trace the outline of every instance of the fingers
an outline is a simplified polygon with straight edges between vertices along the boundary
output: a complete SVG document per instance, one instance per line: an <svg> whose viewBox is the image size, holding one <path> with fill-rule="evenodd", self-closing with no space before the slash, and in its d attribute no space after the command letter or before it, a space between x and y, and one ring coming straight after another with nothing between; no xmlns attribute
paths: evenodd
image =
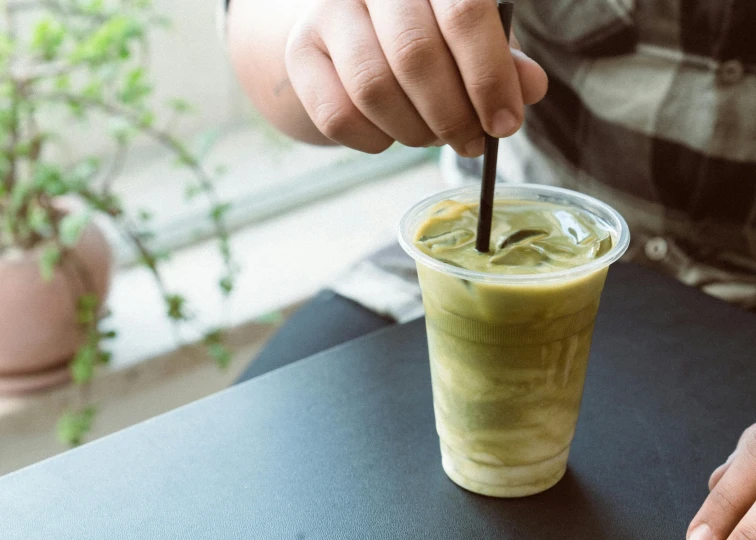
<svg viewBox="0 0 756 540"><path fill-rule="evenodd" d="M485 132L498 137L511 135L522 123L524 105L538 102L545 94L548 84L546 75L539 65L516 49L510 50L493 0L319 0L290 32L285 55L287 73L293 89L316 128L330 139L345 146L372 153L383 151L395 140L409 146L427 146L448 143L461 155L476 156L483 154Z"/></svg>
<svg viewBox="0 0 756 540"><path fill-rule="evenodd" d="M523 101L519 78L496 7L496 3L490 0L430 0L439 26L460 71L465 87L485 131L495 137L505 137L511 135L520 127L524 116Z"/></svg>
<svg viewBox="0 0 756 540"><path fill-rule="evenodd" d="M743 518L738 524L735 529L728 538L730 540L751 540L756 539L756 505L753 505Z"/></svg>
<svg viewBox="0 0 756 540"><path fill-rule="evenodd" d="M483 131L454 60L439 29L430 5L426 0L367 0L367 5L374 28L382 49L399 84L427 125L438 137L449 144L461 155L480 155L483 150Z"/></svg>
<svg viewBox="0 0 756 540"><path fill-rule="evenodd" d="M383 52L364 4L352 2L345 3L339 17L323 17L320 34L339 77L351 101L366 118L392 138L408 146L417 147L428 146L437 138L420 115L397 81Z"/></svg>
<svg viewBox="0 0 756 540"><path fill-rule="evenodd" d="M735 456L735 452L728 457L726 462L713 471L710 477L708 485L709 491L713 490L716 485L721 479L729 468Z"/></svg>
<svg viewBox="0 0 756 540"><path fill-rule="evenodd" d="M747 513L753 514L752 507L756 499L756 426L752 426L743 435L731 463L727 466L720 479L713 483L713 489L689 527L687 539L692 540L724 540L728 538L751 538L747 536L730 536ZM743 526L746 529L753 526L751 515Z"/></svg>
<svg viewBox="0 0 756 540"><path fill-rule="evenodd" d="M325 45L315 30L307 26L292 30L286 50L286 65L291 83L308 115L318 129L328 138L340 144L369 153L378 153L388 148L395 141L369 120L355 105L344 87L328 54Z"/></svg>
<svg viewBox="0 0 756 540"><path fill-rule="evenodd" d="M542 100L545 96L548 89L548 78L542 67L533 60L519 50L513 50L511 51L519 77L522 98L525 105L532 105Z"/></svg>

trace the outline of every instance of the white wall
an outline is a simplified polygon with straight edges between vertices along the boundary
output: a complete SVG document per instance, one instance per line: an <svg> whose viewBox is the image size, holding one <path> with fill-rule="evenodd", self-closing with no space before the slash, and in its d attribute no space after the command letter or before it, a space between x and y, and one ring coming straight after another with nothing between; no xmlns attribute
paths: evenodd
<svg viewBox="0 0 756 540"><path fill-rule="evenodd" d="M150 62L150 69L156 83L156 94L158 101L164 101L170 97L179 96L187 100L197 108L197 113L186 122L183 129L194 131L237 121L244 111L247 104L230 68L224 46L218 34L216 20L217 0L156 0L155 4L158 11L174 21L171 30L154 32Z"/></svg>
<svg viewBox="0 0 756 540"><path fill-rule="evenodd" d="M177 134L186 137L204 130L242 123L250 106L236 82L217 28L217 2L213 0L155 0L156 11L172 20L171 28L153 30L149 58L149 71L155 86L154 98L159 119L169 112L164 105L169 98L179 97L189 102L194 108L194 112L184 117L175 129ZM102 123L95 117L88 125L78 125L65 116L47 116L45 123L57 131L63 131L64 136L54 153L56 159L71 160L90 155L106 155L112 151L113 145ZM136 143L137 154L150 154L153 143L139 139Z"/></svg>

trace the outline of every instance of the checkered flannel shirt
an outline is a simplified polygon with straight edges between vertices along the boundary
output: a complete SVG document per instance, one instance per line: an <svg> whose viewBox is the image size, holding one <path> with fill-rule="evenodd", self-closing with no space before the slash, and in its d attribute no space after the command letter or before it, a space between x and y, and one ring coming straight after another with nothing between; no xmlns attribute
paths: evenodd
<svg viewBox="0 0 756 540"><path fill-rule="evenodd" d="M656 267L725 300L756 308L756 0L520 0L516 6L516 32L524 50L545 68L551 79L547 98L528 109L525 128L520 136L502 143L502 180L556 184L595 196L615 206L628 220L635 240L627 257Z"/></svg>
<svg viewBox="0 0 756 540"><path fill-rule="evenodd" d="M525 51L545 68L551 80L547 98L527 110L525 128L500 144L499 181L555 184L595 196L615 206L628 220L634 237L626 258L650 265L719 298L756 310L756 0L517 0L514 29ZM408 281L405 268L396 272L396 250L385 250L357 267L363 277L347 276L345 294L370 307L376 302L362 296L353 284L363 278L378 282L382 270ZM446 174L456 180L480 181L480 161L460 158L446 151ZM412 303L408 289L401 310L383 305L378 310L403 320ZM342 279L333 286L339 290Z"/></svg>

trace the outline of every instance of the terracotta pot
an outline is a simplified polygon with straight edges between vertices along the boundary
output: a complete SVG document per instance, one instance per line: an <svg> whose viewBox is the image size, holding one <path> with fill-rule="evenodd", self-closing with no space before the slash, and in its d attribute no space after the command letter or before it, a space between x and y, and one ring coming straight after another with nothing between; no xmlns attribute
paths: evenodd
<svg viewBox="0 0 756 540"><path fill-rule="evenodd" d="M40 249L0 257L0 394L21 393L49 387L70 380L68 364L83 340L83 333L76 321L77 299L86 292L94 292L104 302L110 283L112 260L111 250L103 233L91 223L83 232L79 244L72 250L72 254L56 271L52 280L48 282L41 277L39 269Z"/></svg>

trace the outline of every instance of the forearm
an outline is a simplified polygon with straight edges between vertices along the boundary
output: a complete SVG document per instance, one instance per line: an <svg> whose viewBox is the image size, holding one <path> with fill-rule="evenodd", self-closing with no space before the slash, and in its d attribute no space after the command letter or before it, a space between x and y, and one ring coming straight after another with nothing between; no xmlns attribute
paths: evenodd
<svg viewBox="0 0 756 540"><path fill-rule="evenodd" d="M228 45L232 64L240 83L260 113L279 130L296 139L313 144L335 144L319 132L311 121L289 81L284 59L287 40L290 32L302 10L306 9L311 0L231 0L227 22Z"/></svg>

